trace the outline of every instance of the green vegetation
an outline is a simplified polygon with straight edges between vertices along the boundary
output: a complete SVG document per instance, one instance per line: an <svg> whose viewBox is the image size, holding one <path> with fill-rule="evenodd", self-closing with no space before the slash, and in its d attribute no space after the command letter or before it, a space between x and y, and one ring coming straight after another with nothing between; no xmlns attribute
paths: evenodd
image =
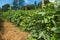
<svg viewBox="0 0 60 40"><path fill-rule="evenodd" d="M55 8L54 5L49 3L48 5L47 3L45 7L44 5L44 12L41 11L41 9L31 10L16 10L18 11L10 9L9 11L1 13L0 17L7 21L12 23L19 27L20 28L24 31L28 31L30 33L26 39L27 40L60 40L60 13L59 15L60 11L60 7L58 5L58 8Z"/></svg>

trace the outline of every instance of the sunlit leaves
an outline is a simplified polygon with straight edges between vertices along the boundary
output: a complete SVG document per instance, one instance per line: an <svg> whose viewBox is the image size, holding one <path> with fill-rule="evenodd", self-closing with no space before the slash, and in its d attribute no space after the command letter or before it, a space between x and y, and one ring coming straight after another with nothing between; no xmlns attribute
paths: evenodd
<svg viewBox="0 0 60 40"><path fill-rule="evenodd" d="M59 27L57 27L57 23L60 24L58 23L59 21L58 22L56 21L58 19L60 20L60 16L58 18L56 17L55 13L60 13L60 12L54 11L54 9L52 9L53 8L53 3L52 6L51 6L51 4L48 4L47 7L45 8L45 12L41 12L38 9L37 12L34 11L32 10L28 10L26 11L26 10L17 10L18 11L10 10L8 12L5 12L2 14L2 18L3 18L9 21L9 22L11 22L22 29L23 31L28 31L30 34L28 35L27 40L56 40L55 38L56 38L55 35L56 33L59 33L60 29ZM50 7L52 7L50 8ZM59 14L58 14L59 15ZM56 22L57 22L57 23Z"/></svg>

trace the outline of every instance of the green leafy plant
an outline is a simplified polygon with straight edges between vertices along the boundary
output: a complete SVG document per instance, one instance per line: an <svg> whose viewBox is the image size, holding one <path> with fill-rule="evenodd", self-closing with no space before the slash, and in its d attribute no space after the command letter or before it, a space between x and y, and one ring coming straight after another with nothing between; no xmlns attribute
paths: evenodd
<svg viewBox="0 0 60 40"><path fill-rule="evenodd" d="M9 10L8 12L5 12L1 14L1 18L5 19L6 21L12 22L14 24L23 30L23 31L28 31L29 33L28 37L26 38L26 40L57 40L59 36L57 35L59 32L60 31L60 27L58 27L58 25L59 23L57 24L57 20L59 20L60 19L60 17L58 16L60 12L59 10L55 10L55 8L53 7L53 4L51 5L51 4L48 4L44 7L45 10L44 12L41 12L42 11L36 10L36 12L34 10L28 10L26 11L26 10L17 10L17 11L14 11L14 10ZM52 8L54 8L53 10ZM58 12L58 15L57 15ZM59 22L59 21L58 21Z"/></svg>

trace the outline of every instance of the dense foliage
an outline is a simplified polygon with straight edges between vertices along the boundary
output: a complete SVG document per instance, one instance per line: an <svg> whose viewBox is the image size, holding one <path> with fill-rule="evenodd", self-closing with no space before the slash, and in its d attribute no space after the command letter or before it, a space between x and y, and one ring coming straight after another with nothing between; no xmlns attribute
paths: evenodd
<svg viewBox="0 0 60 40"><path fill-rule="evenodd" d="M24 31L28 31L30 33L26 39L27 40L60 40L59 37L60 39L60 31L59 33L60 29L60 25L58 24L60 24L59 19L60 21L60 14L59 16L60 10L56 10L58 9L60 8L57 8L55 9L53 5L54 4L46 4L48 5L44 6L44 12L41 12L41 10L16 10L18 11L12 10L10 9L9 11L5 12L3 12L0 16L2 18L9 22L11 22L20 28Z"/></svg>

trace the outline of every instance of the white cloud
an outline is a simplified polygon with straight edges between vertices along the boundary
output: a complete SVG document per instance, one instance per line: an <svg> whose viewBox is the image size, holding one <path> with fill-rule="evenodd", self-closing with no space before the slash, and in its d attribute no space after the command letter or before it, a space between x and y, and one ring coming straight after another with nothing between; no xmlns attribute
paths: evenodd
<svg viewBox="0 0 60 40"><path fill-rule="evenodd" d="M30 1L26 0L24 1L27 3Z"/></svg>

